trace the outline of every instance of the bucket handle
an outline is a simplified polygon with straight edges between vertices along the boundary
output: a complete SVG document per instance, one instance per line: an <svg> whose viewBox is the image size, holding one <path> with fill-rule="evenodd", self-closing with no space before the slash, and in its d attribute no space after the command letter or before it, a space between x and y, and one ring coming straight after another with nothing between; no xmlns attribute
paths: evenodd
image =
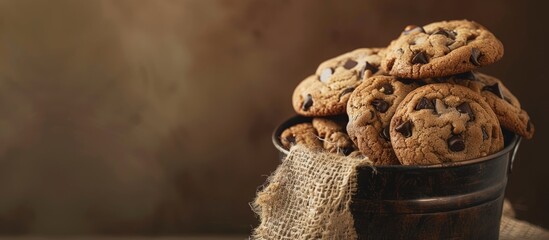
<svg viewBox="0 0 549 240"><path fill-rule="evenodd" d="M508 171L509 175L512 172L513 166L518 149L521 142L522 138L521 136L518 136L518 138L514 146L513 145L513 149L511 157L509 164Z"/></svg>

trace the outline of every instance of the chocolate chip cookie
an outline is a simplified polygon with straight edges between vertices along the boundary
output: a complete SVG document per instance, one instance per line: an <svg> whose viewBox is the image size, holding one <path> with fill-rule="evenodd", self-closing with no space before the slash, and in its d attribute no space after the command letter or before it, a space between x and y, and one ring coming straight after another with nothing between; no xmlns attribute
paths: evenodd
<svg viewBox="0 0 549 240"><path fill-rule="evenodd" d="M351 140L345 131L345 122L332 119L324 118L313 118L312 123L313 127L318 131L318 135L323 143L324 149L330 152L342 154L346 156L352 153L356 148Z"/></svg>
<svg viewBox="0 0 549 240"><path fill-rule="evenodd" d="M400 164L391 146L389 130L390 121L394 114L398 105L408 94L418 86L416 82L401 81L392 76L377 75L365 80L351 95L347 107L347 112L349 116L349 121L347 125L347 132L360 151L370 158L375 165L387 165Z"/></svg>
<svg viewBox="0 0 549 240"><path fill-rule="evenodd" d="M488 75L477 72L467 72L461 74L440 78L428 79L429 82L445 82L462 85L467 87L483 96L485 101L489 104L496 115L502 127L503 127L528 139L532 138L535 129L527 112L521 108L521 104L518 100L499 79Z"/></svg>
<svg viewBox="0 0 549 240"><path fill-rule="evenodd" d="M416 89L408 94L398 107L390 125L390 135L393 148L400 162L405 165L422 165L461 161L485 156L497 152L503 148L503 135L498 121L495 114L490 107L479 94L466 87L447 83L425 85Z"/></svg>
<svg viewBox="0 0 549 240"><path fill-rule="evenodd" d="M301 123L290 127L282 132L280 138L282 144L286 149L290 149L293 145L297 144L301 144L306 146L312 149L322 149L322 144L318 137L317 132L311 123Z"/></svg>
<svg viewBox="0 0 549 240"><path fill-rule="evenodd" d="M337 115L345 113L346 104L348 100L350 93L360 84L362 80L367 78L378 72L378 69L381 62L382 49L374 48L364 48L355 50L324 62L319 66L315 74L307 78L300 83L294 91L292 100L294 109L298 114L306 116L328 116Z"/></svg>
<svg viewBox="0 0 549 240"><path fill-rule="evenodd" d="M422 27L411 25L406 27L398 39L394 40L386 50L386 54L382 62L382 69L394 76L416 79L446 76L468 71L496 62L503 56L504 50L502 43L490 32L486 28L475 22L466 20L456 20L432 23Z"/></svg>

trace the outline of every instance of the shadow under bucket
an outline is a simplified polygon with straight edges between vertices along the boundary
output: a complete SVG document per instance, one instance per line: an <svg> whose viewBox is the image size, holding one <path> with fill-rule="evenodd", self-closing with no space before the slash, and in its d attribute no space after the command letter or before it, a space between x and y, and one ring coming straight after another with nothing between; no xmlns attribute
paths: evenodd
<svg viewBox="0 0 549 240"><path fill-rule="evenodd" d="M465 161L423 166L404 166L396 165L375 167L375 171L369 167L363 167L358 170L358 187L351 204L351 210L354 218L356 231L360 239L481 239L485 240L498 239L503 203L504 194L507 181L521 138L514 134L504 130L505 143L504 149L494 154L484 157ZM278 149L281 160L290 152L282 147L279 137L283 130L298 123L310 122L311 118L296 116L281 124L274 132L272 138L274 145Z"/></svg>

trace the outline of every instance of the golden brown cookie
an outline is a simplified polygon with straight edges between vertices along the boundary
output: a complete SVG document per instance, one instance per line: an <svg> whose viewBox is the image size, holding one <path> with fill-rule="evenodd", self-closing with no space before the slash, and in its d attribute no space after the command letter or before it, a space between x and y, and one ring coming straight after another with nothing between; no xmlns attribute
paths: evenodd
<svg viewBox="0 0 549 240"><path fill-rule="evenodd" d="M330 116L344 114L346 106L350 93L361 83L363 79L367 78L378 72L378 70L381 60L382 49L374 48L365 48L353 51L323 62L318 68L315 74L308 77L299 84L294 91L292 101L294 109L298 114L306 116Z"/></svg>
<svg viewBox="0 0 549 240"><path fill-rule="evenodd" d="M347 112L349 116L349 121L347 125L347 132L362 153L369 157L375 165L389 165L400 164L391 146L389 130L390 121L394 114L398 105L406 96L411 91L418 87L417 82L403 82L392 76L377 75L365 80L351 95L347 107Z"/></svg>
<svg viewBox="0 0 549 240"><path fill-rule="evenodd" d="M391 121L390 130L391 142L396 155L403 165L422 165L461 161L485 156L497 152L503 148L503 135L498 121L495 114L490 107L479 94L465 87L447 83L425 85L416 89L408 94L400 104Z"/></svg>
<svg viewBox="0 0 549 240"><path fill-rule="evenodd" d="M446 76L460 73L468 71L496 62L503 56L504 50L502 43L490 32L486 28L475 22L466 20L456 20L452 21L445 21L432 23L422 27L412 25L405 28L399 38L395 40L387 47L385 56L381 64L382 69L392 75L400 77L417 79Z"/></svg>
<svg viewBox="0 0 549 240"><path fill-rule="evenodd" d="M496 115L502 127L503 127L528 139L532 139L535 129L527 112L521 108L521 104L518 100L504 84L497 78L477 72L467 72L461 74L444 77L425 80L429 82L445 82L457 84L465 86L480 94L490 106Z"/></svg>
<svg viewBox="0 0 549 240"><path fill-rule="evenodd" d="M330 152L342 154L346 156L355 151L356 151L356 148L351 140L345 131L345 122L340 120L324 118L315 118L311 121L313 126L317 131L319 136L323 144L324 149Z"/></svg>
<svg viewBox="0 0 549 240"><path fill-rule="evenodd" d="M293 145L298 144L304 145L312 149L322 149L322 144L318 137L317 132L311 123L301 123L290 127L282 132L280 138L282 144L286 149L290 149Z"/></svg>

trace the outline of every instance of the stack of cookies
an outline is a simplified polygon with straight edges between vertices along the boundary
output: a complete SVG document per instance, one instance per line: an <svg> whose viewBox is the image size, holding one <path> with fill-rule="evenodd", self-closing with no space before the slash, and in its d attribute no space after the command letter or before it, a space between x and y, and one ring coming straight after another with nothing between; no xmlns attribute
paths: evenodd
<svg viewBox="0 0 549 240"><path fill-rule="evenodd" d="M294 144L303 144L309 147L345 155L366 156L377 165L422 165L461 161L486 156L502 149L504 144L502 128L528 139L533 136L534 126L516 98L497 78L478 72L478 68L498 61L503 55L503 45L492 33L478 23L465 20L434 22L425 26L407 26L398 38L385 48L368 48L358 49L326 61L319 65L316 73L303 80L296 88L293 95L293 107L298 114L312 118L311 122L298 124L285 130L281 135L281 143L288 149Z"/></svg>

